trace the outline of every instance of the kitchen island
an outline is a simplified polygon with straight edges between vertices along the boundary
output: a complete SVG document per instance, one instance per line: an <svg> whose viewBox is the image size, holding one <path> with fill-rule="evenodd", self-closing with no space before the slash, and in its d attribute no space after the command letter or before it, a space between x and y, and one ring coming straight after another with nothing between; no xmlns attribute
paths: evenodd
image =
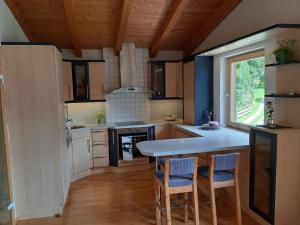
<svg viewBox="0 0 300 225"><path fill-rule="evenodd" d="M143 155L155 157L187 154L202 153L222 151L230 150L234 150L249 149L249 136L248 132L243 131L231 128L225 127L215 130L202 130L197 127L193 126L185 125L180 125L176 124L175 126L178 128L191 133L197 137L189 138L182 138L174 139L158 140L146 141L138 143L137 147Z"/></svg>

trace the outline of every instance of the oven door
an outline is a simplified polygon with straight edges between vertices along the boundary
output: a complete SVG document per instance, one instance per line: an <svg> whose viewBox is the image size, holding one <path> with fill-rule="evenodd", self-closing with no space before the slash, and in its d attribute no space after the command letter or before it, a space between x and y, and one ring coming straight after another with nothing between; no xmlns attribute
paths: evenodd
<svg viewBox="0 0 300 225"><path fill-rule="evenodd" d="M119 159L122 160L131 160L135 158L142 157L142 155L138 149L137 150L136 144L142 141L146 141L148 139L147 136L147 132L142 132L144 133L133 133L119 134Z"/></svg>

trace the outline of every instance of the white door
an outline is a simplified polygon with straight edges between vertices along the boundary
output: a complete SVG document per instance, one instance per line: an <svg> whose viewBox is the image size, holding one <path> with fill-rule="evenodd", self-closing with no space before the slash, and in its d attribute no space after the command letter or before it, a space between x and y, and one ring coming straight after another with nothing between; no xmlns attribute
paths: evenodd
<svg viewBox="0 0 300 225"><path fill-rule="evenodd" d="M78 174L76 173L82 172L86 170L90 169L90 147L89 138L85 137L87 138L83 138L77 139L72 141L73 157L73 174Z"/></svg>

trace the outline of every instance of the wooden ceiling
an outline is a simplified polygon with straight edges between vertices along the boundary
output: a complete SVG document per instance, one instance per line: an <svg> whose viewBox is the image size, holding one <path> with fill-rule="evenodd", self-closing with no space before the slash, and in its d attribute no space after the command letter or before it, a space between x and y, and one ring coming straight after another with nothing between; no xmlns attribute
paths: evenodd
<svg viewBox="0 0 300 225"><path fill-rule="evenodd" d="M238 5L241 0L5 0L5 1L13 13L26 34L31 41L46 42L51 42L56 44L61 48L73 48L78 57L83 49L94 49L106 47L114 47L117 54L123 42L135 42L137 47L146 47L151 49L151 55L153 56L160 50L183 50L185 55L192 53L196 48L221 21Z"/></svg>

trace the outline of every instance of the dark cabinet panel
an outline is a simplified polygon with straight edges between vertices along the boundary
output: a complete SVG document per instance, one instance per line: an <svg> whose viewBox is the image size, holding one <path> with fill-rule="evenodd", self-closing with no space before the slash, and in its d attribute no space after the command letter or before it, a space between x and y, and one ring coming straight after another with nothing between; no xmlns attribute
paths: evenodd
<svg viewBox="0 0 300 225"><path fill-rule="evenodd" d="M151 90L153 91L152 96L153 99L161 99L165 98L165 63L163 62L152 62L151 65Z"/></svg>
<svg viewBox="0 0 300 225"><path fill-rule="evenodd" d="M275 194L276 166L277 139L277 135L270 133L254 129L251 129L250 136L250 200L250 209L251 209L271 224L274 224Z"/></svg>
<svg viewBox="0 0 300 225"><path fill-rule="evenodd" d="M74 100L77 101L87 101L89 98L89 85L88 68L88 64L87 62L75 61L72 64L72 68L73 86L73 90Z"/></svg>

